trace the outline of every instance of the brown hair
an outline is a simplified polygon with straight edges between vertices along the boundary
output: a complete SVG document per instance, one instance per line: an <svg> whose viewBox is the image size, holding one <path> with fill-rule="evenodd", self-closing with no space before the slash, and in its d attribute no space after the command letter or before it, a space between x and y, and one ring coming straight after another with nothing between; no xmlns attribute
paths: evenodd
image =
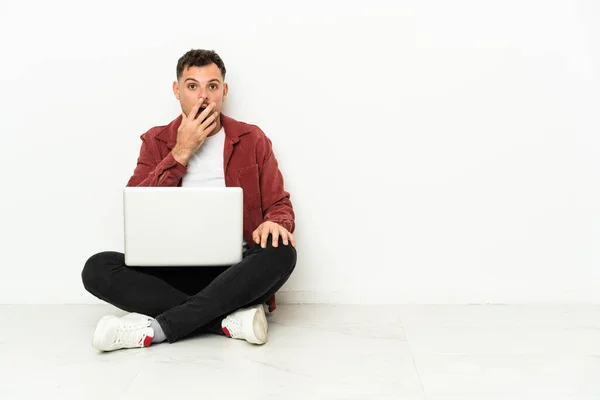
<svg viewBox="0 0 600 400"><path fill-rule="evenodd" d="M224 81L225 78L226 70L223 60L217 53L211 50L193 49L186 53L178 60L176 72L177 76L177 80L179 80L183 73L184 69L195 66L200 67L209 65L215 63L220 70Z"/></svg>

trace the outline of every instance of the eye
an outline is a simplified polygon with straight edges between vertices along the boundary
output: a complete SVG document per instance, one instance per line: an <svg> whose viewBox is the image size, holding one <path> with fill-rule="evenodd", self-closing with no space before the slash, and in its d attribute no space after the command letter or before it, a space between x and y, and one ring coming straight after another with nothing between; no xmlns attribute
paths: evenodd
<svg viewBox="0 0 600 400"><path fill-rule="evenodd" d="M212 84L211 83L210 88L214 90L218 88L218 85L214 84Z"/></svg>
<svg viewBox="0 0 600 400"><path fill-rule="evenodd" d="M189 84L188 87L188 89L193 90L197 87L196 86L195 84Z"/></svg>

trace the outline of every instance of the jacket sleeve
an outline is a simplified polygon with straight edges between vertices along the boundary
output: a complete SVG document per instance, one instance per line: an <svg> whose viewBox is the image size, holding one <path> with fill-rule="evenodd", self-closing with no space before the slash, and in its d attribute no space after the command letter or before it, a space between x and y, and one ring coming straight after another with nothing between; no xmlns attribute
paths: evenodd
<svg viewBox="0 0 600 400"><path fill-rule="evenodd" d="M126 186L133 186L142 187L155 186L170 187L177 186L184 175L187 169L186 167L175 160L171 152L164 158L161 157L158 147L154 139L148 138L146 134L141 135L142 143L136 167Z"/></svg>
<svg viewBox="0 0 600 400"><path fill-rule="evenodd" d="M284 188L284 180L282 174L279 169L277 160L272 150L272 142L263 132L262 139L259 143L259 149L258 153L260 170L259 173L261 200L264 221L272 221L282 226L292 233L295 229L295 215L292 204L290 200L290 194Z"/></svg>

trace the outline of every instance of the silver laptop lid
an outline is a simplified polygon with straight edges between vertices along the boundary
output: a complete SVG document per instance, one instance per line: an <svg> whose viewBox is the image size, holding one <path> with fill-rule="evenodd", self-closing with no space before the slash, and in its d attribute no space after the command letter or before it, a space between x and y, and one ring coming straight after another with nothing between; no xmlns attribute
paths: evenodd
<svg viewBox="0 0 600 400"><path fill-rule="evenodd" d="M130 266L219 266L235 264L242 260L243 242L243 193L240 187L209 188L154 187L125 187L124 192L124 219L125 263Z"/></svg>

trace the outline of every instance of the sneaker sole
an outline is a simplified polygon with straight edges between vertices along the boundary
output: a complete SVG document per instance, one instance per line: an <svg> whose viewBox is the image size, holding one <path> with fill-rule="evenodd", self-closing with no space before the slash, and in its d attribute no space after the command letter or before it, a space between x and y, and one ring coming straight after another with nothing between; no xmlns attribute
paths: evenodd
<svg viewBox="0 0 600 400"><path fill-rule="evenodd" d="M268 339L268 324L264 310L261 306L256 308L256 311L248 316L249 320L244 322L244 327L249 327L248 331L244 332L245 339L249 342L253 344L258 344L258 345L266 343Z"/></svg>

